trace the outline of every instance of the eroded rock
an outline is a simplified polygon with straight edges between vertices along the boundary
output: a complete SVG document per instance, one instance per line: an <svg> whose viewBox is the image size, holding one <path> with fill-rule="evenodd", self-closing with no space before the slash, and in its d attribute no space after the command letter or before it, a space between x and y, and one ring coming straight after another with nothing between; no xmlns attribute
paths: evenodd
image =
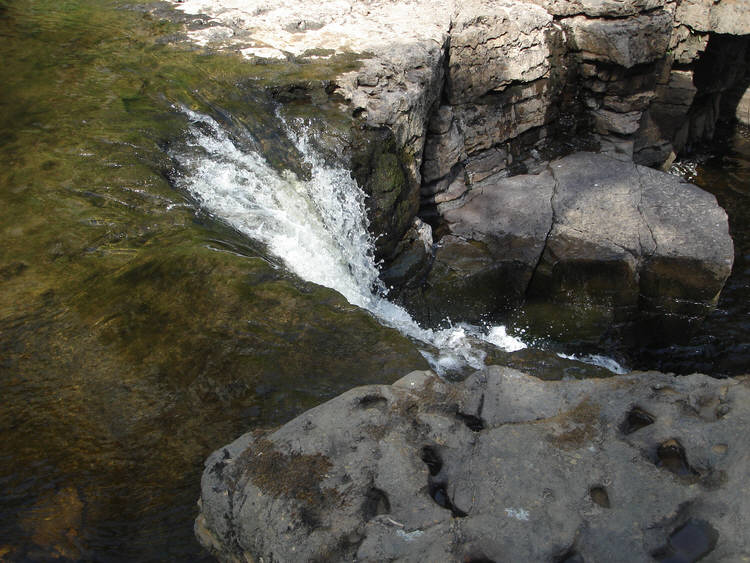
<svg viewBox="0 0 750 563"><path fill-rule="evenodd" d="M744 444L750 425L750 389L746 382L713 379L698 375L677 378L659 373L641 373L601 380L545 382L508 368L490 367L457 384L449 384L429 372L414 372L391 386L362 386L310 411L268 435L247 434L209 457L202 483L201 513L196 522L197 537L221 560L295 561L299 560L418 561L514 560L554 561L571 552L584 561L632 561L667 560L670 554L728 560L740 559L750 552L746 531L750 516L745 475L750 458ZM622 426L635 409L649 413L650 423L623 433ZM694 545L687 539L690 531L703 540Z"/></svg>

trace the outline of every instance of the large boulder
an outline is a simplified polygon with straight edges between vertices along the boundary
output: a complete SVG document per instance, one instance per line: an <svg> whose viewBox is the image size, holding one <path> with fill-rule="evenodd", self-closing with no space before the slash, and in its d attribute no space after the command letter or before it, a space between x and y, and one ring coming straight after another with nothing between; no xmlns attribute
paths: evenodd
<svg viewBox="0 0 750 563"><path fill-rule="evenodd" d="M463 196L463 205L443 213L448 235L437 246L435 263L423 293L434 318L443 313L455 319L473 320L528 296L548 301L564 303L582 303L606 308L613 322L657 321L702 319L714 305L733 264L733 247L726 215L712 195L675 176L595 153L577 153L552 162L543 173L505 178L491 176L479 182Z"/></svg>
<svg viewBox="0 0 750 563"><path fill-rule="evenodd" d="M516 305L524 298L528 285L541 255L553 219L551 201L554 190L554 180L548 170L538 175L523 175L507 178L490 177L475 184L461 207L442 213L451 234L443 237L437 245L435 263L428 276L423 294L428 309L439 314L430 314L431 319L447 316L457 320L477 320L487 313Z"/></svg>
<svg viewBox="0 0 750 563"><path fill-rule="evenodd" d="M747 381L715 380L699 374L680 378L657 373L641 373L607 379L545 382L508 368L489 367L459 384L450 384L428 372L415 372L392 385L355 388L266 435L249 433L210 455L202 480L201 512L195 523L199 540L222 561L574 561L695 561L707 555L714 561L739 561L750 556L750 496L746 476L750 455L745 445L750 425L750 388Z"/></svg>

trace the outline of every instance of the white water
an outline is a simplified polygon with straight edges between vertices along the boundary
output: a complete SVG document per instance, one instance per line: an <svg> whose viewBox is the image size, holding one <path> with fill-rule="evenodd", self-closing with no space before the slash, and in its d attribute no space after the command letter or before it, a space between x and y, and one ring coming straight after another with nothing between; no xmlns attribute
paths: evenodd
<svg viewBox="0 0 750 563"><path fill-rule="evenodd" d="M188 149L171 154L188 172L178 183L195 197L205 209L250 237L266 245L269 251L281 259L290 270L304 279L336 290L352 304L368 310L383 323L428 346L422 353L438 373L469 367L481 368L486 354L480 347L484 342L509 352L527 347L522 341L508 334L503 326L481 328L464 324L441 330L424 329L417 324L404 309L388 300L373 255L373 240L368 233L364 194L346 170L326 165L311 147L304 126L302 135L288 134L311 168L311 178L303 181L291 172L277 173L259 154L240 150L221 126L210 117L182 108L191 121Z"/></svg>
<svg viewBox="0 0 750 563"><path fill-rule="evenodd" d="M616 374L623 375L630 372L615 360L606 356L595 354L591 354L579 356L572 354L559 353L557 354L560 358L577 361L604 368Z"/></svg>

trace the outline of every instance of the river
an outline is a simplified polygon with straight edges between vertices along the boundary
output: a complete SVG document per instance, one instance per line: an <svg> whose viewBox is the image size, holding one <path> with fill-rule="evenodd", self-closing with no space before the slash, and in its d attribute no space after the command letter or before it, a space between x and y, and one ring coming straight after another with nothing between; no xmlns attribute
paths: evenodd
<svg viewBox="0 0 750 563"><path fill-rule="evenodd" d="M172 43L179 26L148 3L109 0L21 1L0 2L0 159L0 230L0 398L0 560L199 560L206 558L191 533L203 459L215 448L248 430L276 425L357 384L390 382L413 369L432 367L448 374L518 353L543 354L544 342L525 348L523 326L453 326L438 330L418 326L403 309L389 302L373 261L362 195L345 170L321 159L310 142L305 112L281 111L264 94L263 85L285 69L257 66ZM747 364L749 259L747 206L750 148L747 137L737 133L716 156L696 163L694 181L715 192L729 212L737 253L734 271L719 307L699 335L683 347L645 351L631 359L636 366L733 374ZM541 362L576 376L576 365L546 353ZM311 72L337 72L350 63L340 60L335 68L312 68Z"/></svg>

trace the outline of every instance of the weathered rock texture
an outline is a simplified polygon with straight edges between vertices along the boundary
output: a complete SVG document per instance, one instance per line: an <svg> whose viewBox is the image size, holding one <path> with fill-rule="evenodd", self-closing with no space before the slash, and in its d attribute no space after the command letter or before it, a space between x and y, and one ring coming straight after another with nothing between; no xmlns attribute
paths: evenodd
<svg viewBox="0 0 750 563"><path fill-rule="evenodd" d="M699 375L678 378L656 373L642 373L601 380L544 382L508 368L490 367L459 384L448 384L430 372L414 372L393 385L360 387L316 408L267 435L248 433L208 458L202 482L201 513L196 521L197 536L222 561L421 561L694 561L705 555L712 561L741 561L749 557L750 493L746 477L750 456L746 446L750 423L750 387L747 380L717 380Z"/></svg>

